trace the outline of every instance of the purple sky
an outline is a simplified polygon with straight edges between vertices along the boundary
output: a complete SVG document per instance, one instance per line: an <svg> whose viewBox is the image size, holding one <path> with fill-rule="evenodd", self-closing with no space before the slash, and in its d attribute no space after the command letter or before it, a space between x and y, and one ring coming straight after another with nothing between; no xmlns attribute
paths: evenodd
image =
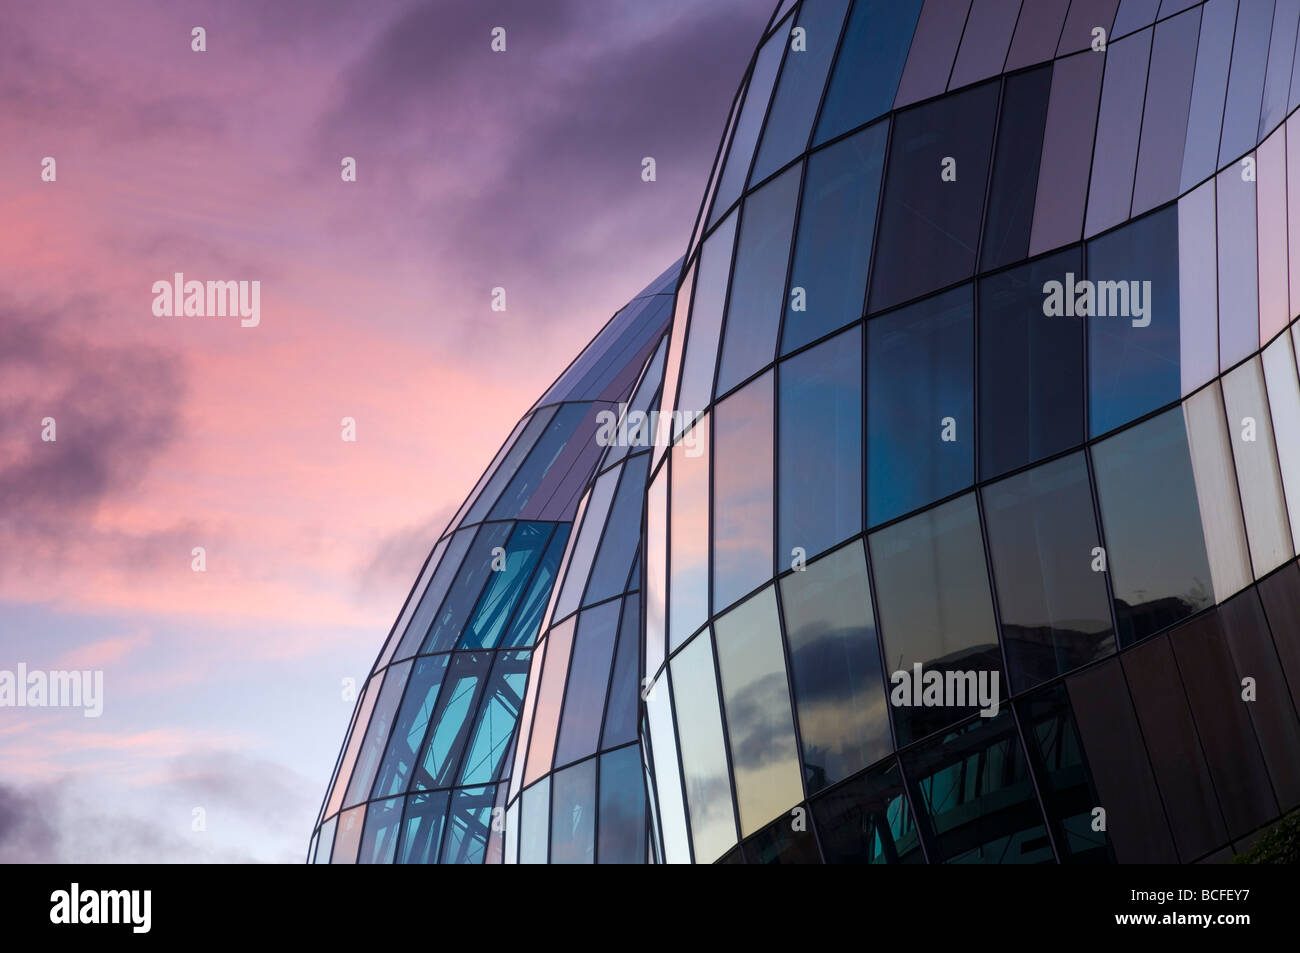
<svg viewBox="0 0 1300 953"><path fill-rule="evenodd" d="M428 549L515 421L612 313L684 251L729 102L772 5L766 0L452 2L50 2L6 14L0 43L0 471L0 669L102 668L106 687L103 718L38 708L0 708L0 860L300 860L352 708L339 691L343 678L363 679ZM237 318L155 318L151 285L180 271L192 279L261 281L261 325L242 329ZM341 157L357 158L358 182L340 181ZM507 53L489 50L492 27L507 28ZM208 572L191 571L192 546L206 548ZM641 181L641 157L657 159L657 182ZM339 439L343 416L356 418L357 442ZM507 288L507 312L489 310L495 286ZM191 51L192 27L206 28L207 52ZM57 441L41 441L43 417L57 420ZM57 160L57 181L40 180L45 156ZM207 831L191 831L193 808L206 811Z"/></svg>

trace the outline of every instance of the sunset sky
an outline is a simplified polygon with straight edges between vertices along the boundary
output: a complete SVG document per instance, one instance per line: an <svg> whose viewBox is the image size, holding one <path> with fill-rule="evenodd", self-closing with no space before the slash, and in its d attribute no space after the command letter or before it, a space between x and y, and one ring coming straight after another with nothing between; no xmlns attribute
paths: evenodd
<svg viewBox="0 0 1300 953"><path fill-rule="evenodd" d="M0 860L301 860L353 704L340 691L344 678L363 680L429 548L515 422L610 315L684 251L733 92L773 4L766 0L519 0L99 2L55 0L0 9L0 669L103 669L104 715L0 707ZM244 329L236 317L154 317L152 285L179 272L198 280L261 281L261 325ZM340 180L342 157L357 158L357 182ZM492 27L506 27L507 52L491 52ZM657 159L657 182L641 181L642 157ZM357 442L341 440L341 418L356 418ZM191 51L192 27L205 28L207 52ZM56 159L57 181L41 181L42 158ZM507 289L507 311L489 309L496 286ZM195 546L206 549L207 572L190 569ZM57 441L40 440L45 417L56 419ZM191 831L193 808L205 810L207 831Z"/></svg>

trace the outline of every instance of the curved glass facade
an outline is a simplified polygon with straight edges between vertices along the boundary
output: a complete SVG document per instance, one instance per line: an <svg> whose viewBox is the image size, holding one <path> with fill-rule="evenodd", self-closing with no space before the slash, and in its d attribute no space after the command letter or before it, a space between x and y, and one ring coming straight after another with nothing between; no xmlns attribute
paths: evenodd
<svg viewBox="0 0 1300 953"><path fill-rule="evenodd" d="M359 702L353 727L312 856L368 860L942 863L1193 862L1226 858L1300 801L1300 122L1300 0L1042 0L783 0L757 47L733 105L684 262L638 300L650 318L632 342L572 368L521 424L439 544L425 571ZM564 505L540 505L525 451L550 432L566 473ZM482 555L497 544L519 565L489 582ZM600 368L619 379L596 392L570 379ZM503 733L475 728L496 704ZM475 676L464 703L447 687Z"/></svg>

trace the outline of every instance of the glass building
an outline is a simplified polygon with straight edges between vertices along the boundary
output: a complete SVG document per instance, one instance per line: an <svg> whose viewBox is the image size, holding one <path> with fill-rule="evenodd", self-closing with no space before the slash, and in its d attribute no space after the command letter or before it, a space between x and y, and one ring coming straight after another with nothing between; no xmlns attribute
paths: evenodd
<svg viewBox="0 0 1300 953"><path fill-rule="evenodd" d="M611 448L585 421L554 437L553 459L574 459L572 505L542 511L514 486L505 449L436 549L363 694L311 847L313 859L559 862L1194 862L1227 858L1300 801L1300 131L1299 0L782 0L735 99L683 264L642 294L658 311L625 349L594 341L583 354L618 352L619 382L600 391L651 438ZM421 665L489 669L502 709L498 753L489 742L435 741L483 723L489 703L476 695L455 718ZM523 566L538 551L525 633L481 607L499 584L484 569L484 532ZM899 697L923 672L945 685L993 685L996 699ZM572 368L507 441L556 402ZM584 389L552 410L599 399Z"/></svg>

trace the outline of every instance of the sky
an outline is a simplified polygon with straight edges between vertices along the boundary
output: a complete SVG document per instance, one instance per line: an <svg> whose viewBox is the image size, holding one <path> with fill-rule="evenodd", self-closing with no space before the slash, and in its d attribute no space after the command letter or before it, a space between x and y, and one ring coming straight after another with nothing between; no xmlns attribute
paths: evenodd
<svg viewBox="0 0 1300 953"><path fill-rule="evenodd" d="M95 2L0 3L0 670L102 670L103 716L39 707L0 707L0 861L301 861L352 709L343 680L362 682L428 551L518 418L616 310L684 252L731 98L773 5L767 0L526 0ZM245 328L238 317L155 316L153 284L181 272L187 280L260 282L260 324ZM506 28L506 52L491 51L491 31ZM356 182L343 182L342 158L355 158ZM656 181L641 180L645 156L656 159ZM493 288L505 288L506 311L492 311ZM192 50L194 27L205 30L205 51ZM355 441L343 440L343 417L355 420Z"/></svg>

